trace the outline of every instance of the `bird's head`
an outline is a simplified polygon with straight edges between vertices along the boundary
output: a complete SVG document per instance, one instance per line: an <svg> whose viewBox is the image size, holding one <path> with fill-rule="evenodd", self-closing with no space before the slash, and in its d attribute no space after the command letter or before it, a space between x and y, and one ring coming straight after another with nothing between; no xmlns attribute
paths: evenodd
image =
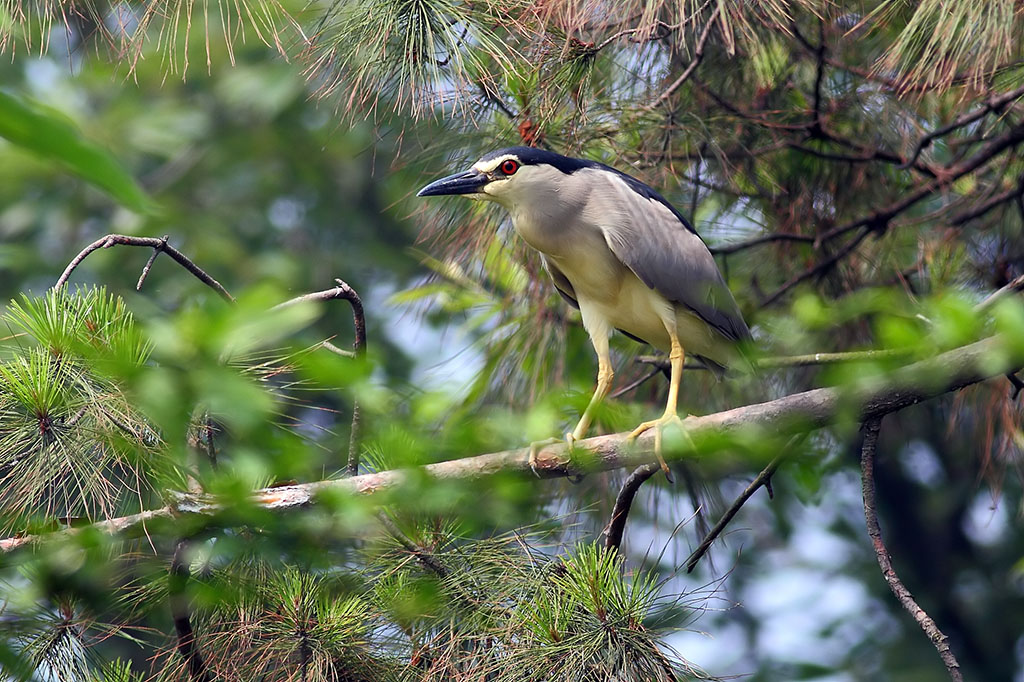
<svg viewBox="0 0 1024 682"><path fill-rule="evenodd" d="M494 201L508 208L527 201L536 201L545 194L558 192L559 178L580 168L588 162L563 156L544 150L527 147L511 147L492 152L484 156L469 169L437 180L420 189L416 196L461 195L471 199Z"/></svg>

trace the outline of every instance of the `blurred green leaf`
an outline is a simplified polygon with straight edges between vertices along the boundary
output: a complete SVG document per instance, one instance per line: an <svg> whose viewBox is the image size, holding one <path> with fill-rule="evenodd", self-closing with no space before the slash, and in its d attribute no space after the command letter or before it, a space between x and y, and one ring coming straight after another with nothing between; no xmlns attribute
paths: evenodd
<svg viewBox="0 0 1024 682"><path fill-rule="evenodd" d="M132 177L109 152L83 137L75 127L56 112L26 98L0 91L0 135L12 143L29 150L44 158L62 164L75 174L102 189L123 205L139 213L152 213L155 209L154 204Z"/></svg>

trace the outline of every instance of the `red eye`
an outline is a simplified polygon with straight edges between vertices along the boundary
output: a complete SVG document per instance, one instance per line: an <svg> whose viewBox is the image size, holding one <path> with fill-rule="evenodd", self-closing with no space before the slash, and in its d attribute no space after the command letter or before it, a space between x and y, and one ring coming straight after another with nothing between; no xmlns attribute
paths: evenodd
<svg viewBox="0 0 1024 682"><path fill-rule="evenodd" d="M503 161L500 167L502 173L508 176L512 175L520 168L520 164L514 160L508 159Z"/></svg>

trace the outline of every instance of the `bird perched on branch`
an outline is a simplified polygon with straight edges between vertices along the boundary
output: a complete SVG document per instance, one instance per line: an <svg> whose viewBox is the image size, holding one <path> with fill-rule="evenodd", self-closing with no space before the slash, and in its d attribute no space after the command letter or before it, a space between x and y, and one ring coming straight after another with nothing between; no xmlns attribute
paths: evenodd
<svg viewBox="0 0 1024 682"><path fill-rule="evenodd" d="M666 408L662 417L642 423L629 435L632 440L649 429L655 429L655 452L667 476L669 471L662 455L662 429L679 421L677 403L685 353L689 352L718 374L738 358L737 345L751 337L747 326L709 250L686 219L655 190L636 179L607 165L528 147L512 147L486 154L468 170L444 177L422 188L417 196L459 195L498 203L509 211L516 233L539 252L559 294L579 312L598 356L597 388L574 430L564 436L570 447L588 433L595 410L610 390L613 378L608 337L614 329L669 353L671 376ZM532 444L530 462L532 468L541 442Z"/></svg>

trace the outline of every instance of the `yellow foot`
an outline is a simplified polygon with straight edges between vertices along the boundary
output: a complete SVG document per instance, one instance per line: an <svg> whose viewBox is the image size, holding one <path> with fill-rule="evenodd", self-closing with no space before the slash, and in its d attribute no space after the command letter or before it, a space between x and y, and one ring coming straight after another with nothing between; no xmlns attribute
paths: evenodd
<svg viewBox="0 0 1024 682"><path fill-rule="evenodd" d="M666 414L658 419L644 422L631 432L627 439L632 441L639 437L643 433L651 429L655 429L655 454L666 477L670 483L675 483L670 470L662 454L662 441L663 431L668 425L673 425L677 426L685 438L689 441L689 437L680 417L675 414Z"/></svg>
<svg viewBox="0 0 1024 682"><path fill-rule="evenodd" d="M541 476L541 472L537 470L537 456L549 445L553 445L560 442L564 442L571 451L578 439L570 432L565 434L562 438L551 437L529 443L529 470L533 472L539 479Z"/></svg>
<svg viewBox="0 0 1024 682"><path fill-rule="evenodd" d="M529 456L528 463L532 472L538 477L542 476L536 467L538 453L545 447L563 442L565 442L571 451L575 447L576 439L572 433L566 433L563 439L553 437L537 441L531 442L529 446Z"/></svg>

